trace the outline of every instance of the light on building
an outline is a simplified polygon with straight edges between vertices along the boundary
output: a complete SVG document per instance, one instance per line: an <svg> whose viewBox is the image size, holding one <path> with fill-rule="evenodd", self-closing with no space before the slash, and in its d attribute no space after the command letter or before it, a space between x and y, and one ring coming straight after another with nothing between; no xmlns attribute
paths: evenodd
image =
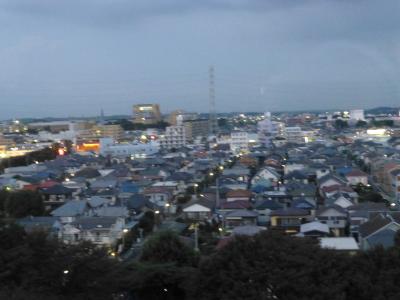
<svg viewBox="0 0 400 300"><path fill-rule="evenodd" d="M129 232L129 229L125 228L123 229L123 233L125 233Z"/></svg>
<svg viewBox="0 0 400 300"><path fill-rule="evenodd" d="M160 212L161 211L157 210L156 209L155 214L159 214Z"/></svg>
<svg viewBox="0 0 400 300"><path fill-rule="evenodd" d="M69 272L69 270L63 270L63 274L68 274Z"/></svg>
<svg viewBox="0 0 400 300"><path fill-rule="evenodd" d="M214 174L215 173L211 172L210 171L209 176L214 176Z"/></svg>

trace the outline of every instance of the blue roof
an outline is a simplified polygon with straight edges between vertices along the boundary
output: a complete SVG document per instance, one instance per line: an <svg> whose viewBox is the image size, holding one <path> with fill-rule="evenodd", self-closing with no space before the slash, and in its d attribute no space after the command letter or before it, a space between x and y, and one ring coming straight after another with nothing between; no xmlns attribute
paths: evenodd
<svg viewBox="0 0 400 300"><path fill-rule="evenodd" d="M345 176L353 170L353 167L351 166L343 166L345 167L337 168L336 171L339 175Z"/></svg>
<svg viewBox="0 0 400 300"><path fill-rule="evenodd" d="M120 192L125 193L131 193L135 194L139 192L139 188L135 183L128 181L126 181L122 183L120 187Z"/></svg>
<svg viewBox="0 0 400 300"><path fill-rule="evenodd" d="M51 215L61 217L67 217L78 216L83 215L87 207L87 202L84 200L75 201L77 200L72 200L68 202L67 202L63 205L59 207L51 212Z"/></svg>
<svg viewBox="0 0 400 300"><path fill-rule="evenodd" d="M302 209L314 209L315 207L315 206L311 204L311 203L304 199L297 199L292 202L292 207Z"/></svg>

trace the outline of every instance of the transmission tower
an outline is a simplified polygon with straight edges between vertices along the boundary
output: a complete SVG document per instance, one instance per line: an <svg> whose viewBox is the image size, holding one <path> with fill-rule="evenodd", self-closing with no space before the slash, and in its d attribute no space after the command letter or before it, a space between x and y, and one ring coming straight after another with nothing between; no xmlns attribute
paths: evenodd
<svg viewBox="0 0 400 300"><path fill-rule="evenodd" d="M209 72L209 133L212 134L216 134L218 130L218 126L217 122L215 104L215 88L214 71L214 67L210 65Z"/></svg>

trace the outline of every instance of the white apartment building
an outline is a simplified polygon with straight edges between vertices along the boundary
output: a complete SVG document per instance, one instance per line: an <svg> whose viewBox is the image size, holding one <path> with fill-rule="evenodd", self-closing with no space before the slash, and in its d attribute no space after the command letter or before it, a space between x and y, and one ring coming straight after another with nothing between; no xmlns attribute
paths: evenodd
<svg viewBox="0 0 400 300"><path fill-rule="evenodd" d="M272 121L270 112L265 112L264 116L264 120L258 122L257 126L258 130L258 137L260 144L266 147L268 147L272 145L272 139L275 137L284 135L285 128L285 124L281 122Z"/></svg>
<svg viewBox="0 0 400 300"><path fill-rule="evenodd" d="M183 124L183 116L179 114L176 118L177 125L175 126L170 126L166 127L165 134L160 136L160 140L159 138L161 148L167 149L171 149L175 148L175 149L186 146L187 142L186 130L184 125Z"/></svg>
<svg viewBox="0 0 400 300"><path fill-rule="evenodd" d="M237 153L243 150L248 150L249 138L248 133L244 131L237 130L233 130L231 133L230 148L232 152Z"/></svg>
<svg viewBox="0 0 400 300"><path fill-rule="evenodd" d="M287 142L292 143L303 143L305 142L304 138L304 134L301 128L302 127L295 126L293 127L286 127L285 132L285 136L287 140Z"/></svg>
<svg viewBox="0 0 400 300"><path fill-rule="evenodd" d="M158 152L159 152L160 146L158 142L152 141L148 143L115 143L114 139L110 138L100 138L100 155L107 156L123 158L130 157L134 158L151 156Z"/></svg>
<svg viewBox="0 0 400 300"><path fill-rule="evenodd" d="M360 120L365 121L364 110L360 109L354 109L356 110L351 110L350 113L350 120L358 121Z"/></svg>

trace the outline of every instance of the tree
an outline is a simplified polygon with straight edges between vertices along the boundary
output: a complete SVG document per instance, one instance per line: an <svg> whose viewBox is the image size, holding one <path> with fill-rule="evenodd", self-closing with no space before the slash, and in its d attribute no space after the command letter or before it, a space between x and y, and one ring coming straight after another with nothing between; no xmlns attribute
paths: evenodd
<svg viewBox="0 0 400 300"><path fill-rule="evenodd" d="M264 232L254 237L237 237L214 255L207 258L200 264L198 276L189 289L193 291L192 299L297 299L345 299L346 289L346 270L349 257L332 251L321 249L315 242L309 239L303 239L286 236L275 232Z"/></svg>
<svg viewBox="0 0 400 300"><path fill-rule="evenodd" d="M5 204L8 197L9 196L9 192L7 190L3 189L4 190L0 190L0 217L4 215L5 211Z"/></svg>
<svg viewBox="0 0 400 300"><path fill-rule="evenodd" d="M153 229L155 222L155 214L151 211L147 211L139 221L138 227L143 229L144 233L147 234L153 231Z"/></svg>
<svg viewBox="0 0 400 300"><path fill-rule="evenodd" d="M343 129L348 127L348 122L341 119L336 119L334 125L335 128L338 129Z"/></svg>
<svg viewBox="0 0 400 300"><path fill-rule="evenodd" d="M5 201L4 206L6 214L11 217L19 218L31 215L34 216L39 216L44 214L44 206L43 201L39 193L30 191L21 190L19 191L11 192Z"/></svg>
<svg viewBox="0 0 400 300"><path fill-rule="evenodd" d="M179 237L175 232L166 230L168 231L161 231L149 237L143 247L142 254L140 260L144 262L157 263L168 263L173 262L179 265L194 265L196 262L196 257L194 251L181 241Z"/></svg>
<svg viewBox="0 0 400 300"><path fill-rule="evenodd" d="M111 259L106 250L87 243L71 246L64 245L49 237L47 232L37 231L27 234L20 226L1 223L0 228L0 283L0 295L10 295L10 299L23 299L24 293L31 296L24 299L106 299L113 299L113 294L121 290L120 279L123 275L124 270L117 260Z"/></svg>
<svg viewBox="0 0 400 300"><path fill-rule="evenodd" d="M359 128L365 127L367 126L367 122L362 120L358 120L355 126Z"/></svg>
<svg viewBox="0 0 400 300"><path fill-rule="evenodd" d="M128 275L122 280L124 281L123 286L127 287L131 296L135 299L141 300L150 299L163 299L167 300L184 299L190 299L188 296L188 289L195 277L196 269L192 267L184 266L178 266L174 263L162 263L164 264L146 263L135 263L129 266L127 273Z"/></svg>

